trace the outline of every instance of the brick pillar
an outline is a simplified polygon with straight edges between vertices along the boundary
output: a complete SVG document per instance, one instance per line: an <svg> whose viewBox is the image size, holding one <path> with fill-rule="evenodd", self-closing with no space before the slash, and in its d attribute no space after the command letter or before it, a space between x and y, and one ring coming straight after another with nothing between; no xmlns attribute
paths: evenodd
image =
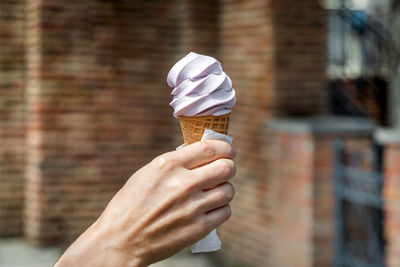
<svg viewBox="0 0 400 267"><path fill-rule="evenodd" d="M133 172L159 154L172 149L172 112L168 104L170 100L170 90L166 84L166 76L173 63L172 54L175 43L175 14L169 1L77 1L28 0L27 28L28 74L27 96L28 106L27 156L26 215L25 231L28 238L36 243L49 244L73 240L97 217L111 198Z"/></svg>
<svg viewBox="0 0 400 267"><path fill-rule="evenodd" d="M0 236L16 236L22 234L23 189L24 175L24 107L25 72L24 33L25 1L21 0L14 1L0 1Z"/></svg>
<svg viewBox="0 0 400 267"><path fill-rule="evenodd" d="M275 73L273 61L274 57L272 11L267 1L254 0L246 1L236 1L222 0L219 24L219 54L225 71L231 78L237 94L237 103L232 113L229 132L234 138L234 144L238 149L239 153L236 159L237 167L236 179L232 181L235 186L236 194L232 204L233 213L231 219L219 229L223 244L223 248L219 254L231 265L242 263L257 266L264 266L267 260L269 219L266 212L267 208L266 198L267 194L266 180L267 174L265 148L268 146L264 126L272 107L274 91L274 77Z"/></svg>
<svg viewBox="0 0 400 267"><path fill-rule="evenodd" d="M273 141L268 139L268 132L265 126L268 120L275 115L321 114L325 112L324 106L327 100L324 71L325 67L325 39L326 35L325 22L325 12L316 0L295 1L289 0L251 0L247 1L221 0L220 2L218 54L226 72L232 79L237 95L237 103L232 113L229 133L234 136L234 143L239 152L237 158L237 179L233 180L236 190L236 196L232 204L233 216L220 230L224 246L221 256L235 264L239 262L265 267L270 258L271 244L269 240L270 214L267 199L269 192L268 150Z"/></svg>
<svg viewBox="0 0 400 267"><path fill-rule="evenodd" d="M269 231L268 239L271 244L268 253L269 257L268 262L268 266L312 266L312 248L310 240L312 235L313 227L313 174L314 144L312 134L304 133L279 132L275 135L271 136L270 158L271 170L269 180L269 189L268 198L270 212Z"/></svg>
<svg viewBox="0 0 400 267"><path fill-rule="evenodd" d="M384 146L384 164L383 168L384 180L384 185L383 194L385 198L385 223L384 227L385 231L386 249L386 266L391 267L400 266L400 238L399 240L400 232L400 130L379 130L376 135L376 140Z"/></svg>
<svg viewBox="0 0 400 267"><path fill-rule="evenodd" d="M338 138L345 140L347 147L352 150L356 150L366 155L371 146L372 125L360 119L325 117L300 120L281 120L277 119L270 122L271 137L270 160L271 170L269 180L268 200L270 208L270 216L269 235L270 249L268 263L264 266L297 266L302 267L333 266L334 260L334 201L333 172L334 160L333 141Z"/></svg>

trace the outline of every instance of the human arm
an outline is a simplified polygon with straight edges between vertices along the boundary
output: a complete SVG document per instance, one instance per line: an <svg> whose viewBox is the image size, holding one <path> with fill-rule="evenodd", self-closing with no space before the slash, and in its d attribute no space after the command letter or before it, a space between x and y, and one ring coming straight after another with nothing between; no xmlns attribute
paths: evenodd
<svg viewBox="0 0 400 267"><path fill-rule="evenodd" d="M169 257L186 247L206 236L210 231L228 219L231 213L229 204L234 194L233 186L227 181L235 175L235 166L232 160L237 152L226 142L218 141L197 142L180 150L164 154L156 158L131 176L127 182L113 198L99 218L73 243L56 264L57 267L68 266L146 266Z"/></svg>

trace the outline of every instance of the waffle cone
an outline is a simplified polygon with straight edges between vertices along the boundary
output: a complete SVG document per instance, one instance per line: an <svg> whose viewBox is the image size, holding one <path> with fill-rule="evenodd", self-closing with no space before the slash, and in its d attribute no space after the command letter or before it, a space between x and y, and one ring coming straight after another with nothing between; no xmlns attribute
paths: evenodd
<svg viewBox="0 0 400 267"><path fill-rule="evenodd" d="M205 129L210 129L223 134L227 134L228 126L229 128L229 124L230 112L229 114L218 116L179 116L179 120L185 144L185 145L189 145L195 142L200 141L203 135Z"/></svg>

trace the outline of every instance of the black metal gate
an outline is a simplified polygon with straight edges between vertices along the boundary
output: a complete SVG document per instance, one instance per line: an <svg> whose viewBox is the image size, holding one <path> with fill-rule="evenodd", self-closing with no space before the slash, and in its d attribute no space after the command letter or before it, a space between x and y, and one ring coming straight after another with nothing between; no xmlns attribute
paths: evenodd
<svg viewBox="0 0 400 267"><path fill-rule="evenodd" d="M360 152L345 152L344 141L336 141L334 146L335 154L335 173L334 177L335 193L335 211L336 229L335 238L335 267L379 267L384 266L384 252L385 240L384 242L383 223L384 219L383 208L384 200L382 196L383 181L382 168L382 147L378 146L374 146L373 150L374 160L374 165L372 170L363 170L362 163L364 154Z"/></svg>

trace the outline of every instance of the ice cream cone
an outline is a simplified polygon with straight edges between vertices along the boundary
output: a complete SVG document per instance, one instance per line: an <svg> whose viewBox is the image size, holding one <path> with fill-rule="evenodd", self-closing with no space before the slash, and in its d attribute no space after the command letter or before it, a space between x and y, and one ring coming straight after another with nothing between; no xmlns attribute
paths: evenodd
<svg viewBox="0 0 400 267"><path fill-rule="evenodd" d="M189 145L195 142L200 141L203 135L205 129L210 129L223 134L227 134L228 126L229 128L229 123L230 113L224 115L218 116L179 116L179 120L185 144L185 145Z"/></svg>

